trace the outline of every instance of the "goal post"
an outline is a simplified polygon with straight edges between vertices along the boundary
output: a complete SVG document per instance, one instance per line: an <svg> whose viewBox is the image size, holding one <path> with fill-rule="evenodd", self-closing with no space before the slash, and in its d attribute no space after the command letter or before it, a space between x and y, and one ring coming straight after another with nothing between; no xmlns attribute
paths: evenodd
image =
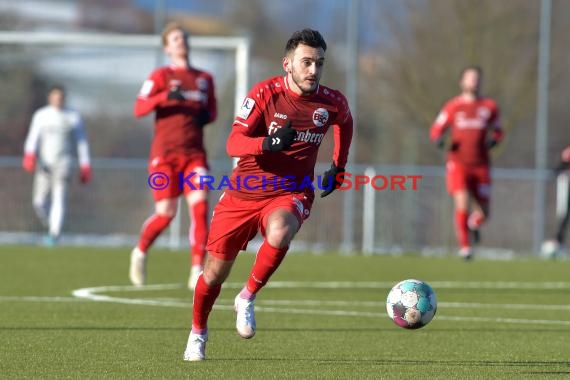
<svg viewBox="0 0 570 380"><path fill-rule="evenodd" d="M147 63L153 62L151 54L144 68L140 65L146 55L139 53L146 50L162 52L161 36L157 35L130 35L110 33L38 32L0 31L0 47L10 48L7 53L0 57L0 65L16 66L22 62L37 65L44 69L46 64L41 58L54 60L51 52L57 52L54 56L65 56L63 52L71 50L81 52L79 59L92 59L99 54L99 58L104 65L97 67L101 72L110 69L107 80L115 85L114 89L131 93L133 80L145 70L145 75L149 74ZM245 37L205 36L190 36L188 40L191 49L202 53L195 55L191 52L191 61L202 59L202 63L196 66L213 73L215 79L223 77L225 84L222 88L232 89L233 93L224 90L226 117L232 109L232 118L238 111L248 91L249 81L250 41ZM167 245L174 249L180 248L183 243L180 238L181 232L180 211L171 225L170 236ZM124 159L106 158L105 167L127 172L131 170L124 165ZM65 72L69 66L65 59L49 62L51 70L54 64ZM224 57L222 63L213 61L213 70L203 63L211 59L213 53L214 58L219 54ZM31 232L18 230L18 225L33 225L23 221L4 227L7 231ZM125 107L130 107L131 99L124 103L110 105L123 109L125 115L131 111ZM108 49L113 52L120 52L124 47L124 52L117 56L101 57L101 53ZM93 224L86 230L97 231L106 231L100 227L100 221L88 222ZM115 72L113 64L118 63L122 65L137 65ZM128 90L120 89L126 73L130 83ZM132 60L124 62L119 61L124 58L132 58L132 51L138 54L136 63ZM39 51L49 51L50 53L39 58L35 54ZM90 80L100 82L106 80L102 75ZM17 202L28 205L22 196ZM70 70L79 71L77 63ZM0 161L9 159L11 157L0 157ZM89 95L93 96L92 89L88 89ZM146 77L140 76L140 84ZM140 218L131 216L130 221ZM101 109L101 114L110 111ZM28 219L30 215L18 217ZM19 54L11 54L12 50ZM75 206L70 205L70 211ZM97 157L93 162L97 164ZM219 66L223 66L220 71Z"/></svg>
<svg viewBox="0 0 570 380"><path fill-rule="evenodd" d="M31 45L42 46L53 45L69 46L78 45L82 46L103 47L156 48L161 48L160 35L139 35L76 33L34 32L0 32L0 45ZM248 91L248 75L250 43L248 38L242 37L198 36L189 36L189 44L191 48L213 49L234 51L235 57L235 75L234 114L238 111L240 106Z"/></svg>

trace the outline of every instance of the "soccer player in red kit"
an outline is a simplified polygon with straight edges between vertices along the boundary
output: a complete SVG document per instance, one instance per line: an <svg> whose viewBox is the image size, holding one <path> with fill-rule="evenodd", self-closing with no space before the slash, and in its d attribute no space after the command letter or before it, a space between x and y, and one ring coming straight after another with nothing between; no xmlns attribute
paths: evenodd
<svg viewBox="0 0 570 380"><path fill-rule="evenodd" d="M447 156L446 171L447 188L454 201L456 234L460 248L459 255L466 259L471 259L473 252L472 243L477 243L479 239L479 228L489 215L490 188L491 188L489 151L503 139L503 133L500 123L498 106L494 100L481 96L480 92L482 79L482 70L474 65L463 69L460 78L461 94L453 98L446 103L429 131L431 140L443 148L443 136L446 129L451 128L451 145ZM473 211L469 215L469 209L471 200ZM471 240L468 231L472 231Z"/></svg>
<svg viewBox="0 0 570 380"><path fill-rule="evenodd" d="M286 45L282 66L287 75L273 77L257 84L248 94L236 116L227 144L228 155L240 158L230 178L231 183L214 209L207 245L208 254L203 273L199 278L194 293L192 326L183 360L192 361L204 360L208 316L239 251L245 249L249 241L260 231L264 239L257 253L256 259L244 287L235 298L236 328L239 335L246 339L252 338L256 330L254 302L257 293L266 283L285 257L291 241L303 222L309 215L314 196L314 187L304 185L308 179L312 183L319 145L329 128L333 126L335 146L331 168L325 172L322 182L326 189L320 196L326 196L339 186L347 159L353 131L353 122L346 98L338 91L319 84L325 58L326 43L318 30L304 29L293 34Z"/></svg>
<svg viewBox="0 0 570 380"><path fill-rule="evenodd" d="M203 141L203 129L205 125L215 120L217 112L213 80L210 74L190 66L188 56L189 50L187 34L180 25L173 23L166 26L162 34L164 50L171 60L171 64L155 70L143 84L136 101L134 111L135 117L142 117L155 111L155 125L149 160L149 179L155 203L155 213L144 222L138 243L131 253L130 280L134 285L141 286L146 282L146 266L149 249L154 241L169 224L176 214L177 210L178 197L183 193L189 208L190 220L189 238L191 249L191 272L188 285L192 290L203 267L207 237L208 206L207 199L207 189L194 189L190 186L181 186L179 179L180 172L186 176L190 173L207 174L208 166ZM169 185L162 189L167 180Z"/></svg>

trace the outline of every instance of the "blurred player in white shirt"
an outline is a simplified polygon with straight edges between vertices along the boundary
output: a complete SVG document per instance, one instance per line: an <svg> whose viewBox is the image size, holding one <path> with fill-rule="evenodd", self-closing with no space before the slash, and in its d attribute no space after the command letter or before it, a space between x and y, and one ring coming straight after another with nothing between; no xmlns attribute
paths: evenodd
<svg viewBox="0 0 570 380"><path fill-rule="evenodd" d="M89 155L89 149L82 119L78 112L65 107L65 90L59 86L54 86L49 90L47 98L48 104L34 112L24 148L23 168L30 173L35 172L33 191L33 204L35 212L40 220L48 229L48 234L44 240L44 244L54 246L61 233L65 215L67 192L76 157L78 158L80 171L80 180L84 185L91 180L91 169Z"/></svg>

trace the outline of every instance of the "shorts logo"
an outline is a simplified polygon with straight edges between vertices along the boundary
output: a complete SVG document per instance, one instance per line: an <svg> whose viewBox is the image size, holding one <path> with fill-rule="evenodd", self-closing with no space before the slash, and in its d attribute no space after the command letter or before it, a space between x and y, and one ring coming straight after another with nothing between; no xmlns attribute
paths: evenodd
<svg viewBox="0 0 570 380"><path fill-rule="evenodd" d="M255 104L254 100L250 98L245 98L244 102L243 102L241 107L237 114L237 116L243 119L247 119L249 116Z"/></svg>
<svg viewBox="0 0 570 380"><path fill-rule="evenodd" d="M325 125L326 125L327 122L329 117L329 114L327 110L323 108L319 108L314 111L313 116L313 122L317 127L321 127Z"/></svg>
<svg viewBox="0 0 570 380"><path fill-rule="evenodd" d="M302 201L296 198L293 198L293 200L298 211L300 215L305 215L304 211L309 211L304 208Z"/></svg>

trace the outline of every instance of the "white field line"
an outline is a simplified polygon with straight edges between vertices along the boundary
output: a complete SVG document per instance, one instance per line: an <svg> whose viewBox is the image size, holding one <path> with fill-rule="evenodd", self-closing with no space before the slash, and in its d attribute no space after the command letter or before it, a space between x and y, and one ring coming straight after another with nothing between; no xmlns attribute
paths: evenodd
<svg viewBox="0 0 570 380"><path fill-rule="evenodd" d="M379 307L383 306L385 302L363 301L287 300L258 300L255 310L259 312L293 314L362 317L386 317L384 312L369 312L357 310L333 310L300 308L274 307L263 305L284 306L360 306ZM440 320L454 321L523 324L558 325L570 326L570 320L525 319L494 317L479 317L449 316L441 315L441 308L476 308L534 310L570 310L570 305L534 305L512 304L493 304L477 303L439 302L440 313L436 318ZM143 305L190 308L192 303L171 299L137 299L111 296L99 294L105 292L151 291L157 290L181 289L185 287L180 284L159 284L142 287L126 286L105 286L73 290L72 296L93 301ZM337 282L331 283L321 282L317 283L295 282L274 282L272 287L294 288L296 283L303 288L335 288L334 284L338 285L343 288L356 288L360 287L379 288L384 287L385 283L361 283ZM569 283L494 283L497 289L516 288L522 288L514 284L527 284L534 289L564 289ZM487 282L480 283L470 282L440 282L450 287L459 288L463 287L476 288L473 284L483 284L483 288L489 289L493 283ZM214 308L218 310L233 310L232 300L220 300ZM237 283L230 283L232 289L236 287Z"/></svg>
<svg viewBox="0 0 570 380"><path fill-rule="evenodd" d="M54 303L61 302L73 302L84 301L75 297L48 296L43 297L41 296L0 296L0 302L12 301L19 302L50 302Z"/></svg>

